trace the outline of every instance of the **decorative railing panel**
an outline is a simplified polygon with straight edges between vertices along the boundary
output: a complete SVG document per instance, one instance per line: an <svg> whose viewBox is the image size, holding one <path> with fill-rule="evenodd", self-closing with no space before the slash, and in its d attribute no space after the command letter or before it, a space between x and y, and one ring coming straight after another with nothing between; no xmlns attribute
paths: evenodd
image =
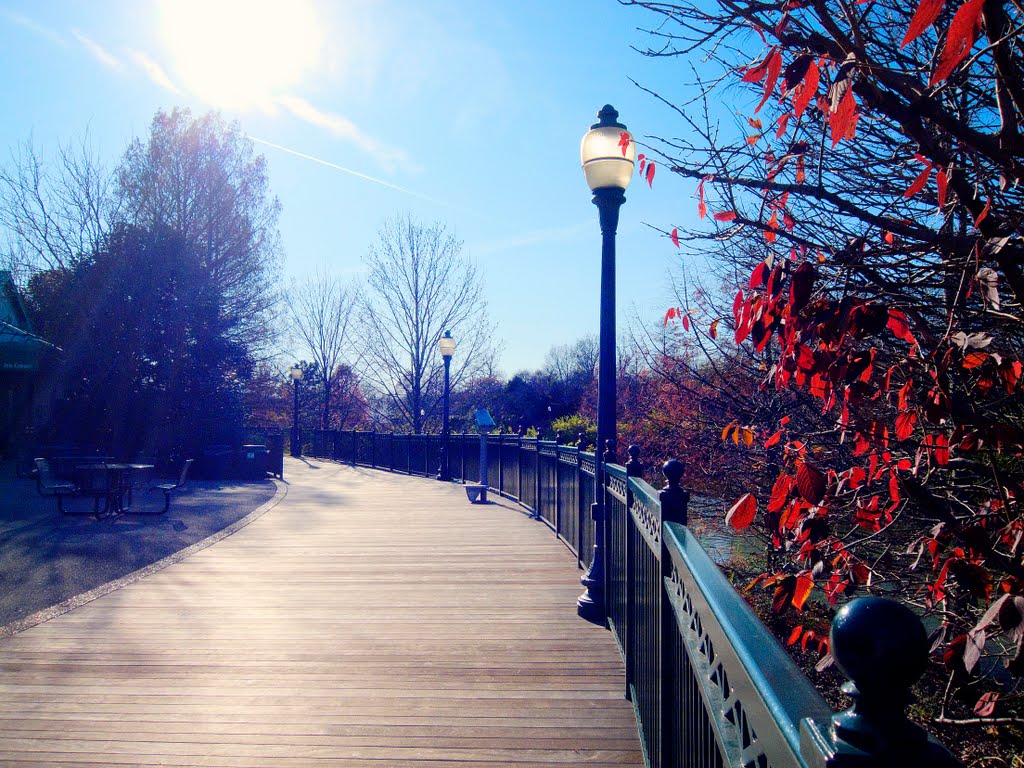
<svg viewBox="0 0 1024 768"><path fill-rule="evenodd" d="M557 475L558 463L558 448L556 443L541 443L538 452L538 514L555 532L559 531L558 504L557 498L559 487Z"/></svg>
<svg viewBox="0 0 1024 768"><path fill-rule="evenodd" d="M582 517L579 487L579 459L578 450L573 447L558 447L557 452L557 486L555 494L557 499L557 517L558 521L557 534L577 555L577 560L581 566L586 565L581 562L580 554L583 550L580 539L582 526L580 524Z"/></svg>

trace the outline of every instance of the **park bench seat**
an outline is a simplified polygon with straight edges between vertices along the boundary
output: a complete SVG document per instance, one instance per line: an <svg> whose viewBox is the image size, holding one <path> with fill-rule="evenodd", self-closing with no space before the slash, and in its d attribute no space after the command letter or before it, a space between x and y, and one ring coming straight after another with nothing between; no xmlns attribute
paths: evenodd
<svg viewBox="0 0 1024 768"><path fill-rule="evenodd" d="M74 483L56 478L50 468L48 460L44 458L36 458L34 462L36 470L36 481L37 491L44 496L56 497L58 510L62 514L68 514L64 508L63 501L65 497L77 494L79 490Z"/></svg>
<svg viewBox="0 0 1024 768"><path fill-rule="evenodd" d="M190 467L193 463L193 459L187 459L184 463L177 483L165 483L152 486L151 490L163 492L165 497L165 504L160 514L166 513L169 509L172 493L179 491L185 487L187 480Z"/></svg>

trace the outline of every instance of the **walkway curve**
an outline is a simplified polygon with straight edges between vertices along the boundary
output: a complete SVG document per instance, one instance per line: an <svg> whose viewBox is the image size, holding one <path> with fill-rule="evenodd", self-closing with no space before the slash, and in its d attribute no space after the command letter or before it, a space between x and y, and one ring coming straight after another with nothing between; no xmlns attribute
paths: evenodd
<svg viewBox="0 0 1024 768"><path fill-rule="evenodd" d="M641 766L631 705L622 698L622 664L609 633L578 620L574 604L580 589L573 559L548 529L506 502L470 506L460 486L325 463L287 462L288 493L277 505L218 543L0 642L0 766L330 766L464 768L555 765Z"/></svg>

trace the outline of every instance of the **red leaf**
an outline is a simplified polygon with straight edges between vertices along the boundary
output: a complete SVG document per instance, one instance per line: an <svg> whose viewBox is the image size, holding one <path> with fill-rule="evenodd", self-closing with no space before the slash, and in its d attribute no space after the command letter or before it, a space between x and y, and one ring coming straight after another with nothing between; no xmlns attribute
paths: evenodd
<svg viewBox="0 0 1024 768"><path fill-rule="evenodd" d="M904 313L898 310L889 309L889 319L887 322L887 327L893 334L897 338L912 344L916 343L916 340L910 331L909 327L909 323Z"/></svg>
<svg viewBox="0 0 1024 768"><path fill-rule="evenodd" d="M979 34L982 19L981 15L985 0L967 0L958 10L951 21L944 46L935 70L929 82L929 87L945 80L969 53Z"/></svg>
<svg viewBox="0 0 1024 768"><path fill-rule="evenodd" d="M987 216L989 212L991 205L991 200L987 200L984 208L982 211L977 217L974 222L976 227L980 226L980 224Z"/></svg>
<svg viewBox="0 0 1024 768"><path fill-rule="evenodd" d="M667 310L664 317L663 323L663 327L667 326L668 322L671 320L678 319L680 312L678 308L672 307Z"/></svg>
<svg viewBox="0 0 1024 768"><path fill-rule="evenodd" d="M778 49L774 46L762 61L756 65L746 70L741 80L748 83L759 82L763 80L768 70L768 65L774 56L778 55Z"/></svg>
<svg viewBox="0 0 1024 768"><path fill-rule="evenodd" d="M649 185L649 187L653 188L653 181L655 174L655 164L651 161L647 166L645 177Z"/></svg>
<svg viewBox="0 0 1024 768"><path fill-rule="evenodd" d="M948 464L950 458L949 445L949 441L947 435L938 435L935 439L935 443L934 456L937 464L944 466Z"/></svg>
<svg viewBox="0 0 1024 768"><path fill-rule="evenodd" d="M780 442L783 431L784 430L780 429L767 439L764 444L764 448L769 448L779 443Z"/></svg>
<svg viewBox="0 0 1024 768"><path fill-rule="evenodd" d="M925 167L910 186L904 193L904 198L911 198L924 188L930 176L933 166L931 163L927 163Z"/></svg>
<svg viewBox="0 0 1024 768"><path fill-rule="evenodd" d="M726 513L726 522L733 527L736 531L742 530L750 525L755 518L757 506L756 498L752 494L748 493L739 498Z"/></svg>
<svg viewBox="0 0 1024 768"><path fill-rule="evenodd" d="M768 275L768 269L767 262L762 261L754 270L751 275L749 283L749 288L754 289L764 285Z"/></svg>
<svg viewBox="0 0 1024 768"><path fill-rule="evenodd" d="M699 218L703 219L707 213L707 208L706 203L701 199L698 204L698 210Z"/></svg>
<svg viewBox="0 0 1024 768"><path fill-rule="evenodd" d="M716 319L716 320L712 322L709 328L709 335L711 339L717 339L718 333L717 329L720 319Z"/></svg>
<svg viewBox="0 0 1024 768"><path fill-rule="evenodd" d="M729 222L734 220L737 215L735 211L723 211L714 214L713 218L718 221L725 222Z"/></svg>
<svg viewBox="0 0 1024 768"><path fill-rule="evenodd" d="M917 419L916 414L912 411L905 411L897 416L895 423L896 436L898 440L905 440L911 436Z"/></svg>
<svg viewBox="0 0 1024 768"><path fill-rule="evenodd" d="M674 228L671 233L670 237L673 244L677 249L680 247L680 243L677 228Z"/></svg>
<svg viewBox="0 0 1024 768"><path fill-rule="evenodd" d="M803 631L802 625L799 625L794 628L789 637L786 644L788 646L794 645L799 639Z"/></svg>
<svg viewBox="0 0 1024 768"><path fill-rule="evenodd" d="M768 228L764 231L764 235L767 242L771 243L774 242L777 236L776 231L778 228L778 212L773 210L772 214L767 224Z"/></svg>
<svg viewBox="0 0 1024 768"><path fill-rule="evenodd" d="M801 462L797 472L796 484L801 496L810 503L817 505L823 500L827 487L827 477L817 469L806 462Z"/></svg>
<svg viewBox="0 0 1024 768"><path fill-rule="evenodd" d="M817 92L819 81L819 71L817 63L812 61L808 69L803 82L793 96L793 103L795 116L799 118Z"/></svg>
<svg viewBox="0 0 1024 768"><path fill-rule="evenodd" d="M796 588L796 577L792 575L788 575L780 582L773 593L772 608L773 613L777 614L781 614L791 602Z"/></svg>
<svg viewBox="0 0 1024 768"><path fill-rule="evenodd" d="M806 651L807 649L807 645L815 639L816 633L812 630L808 630L804 635L801 641L801 650Z"/></svg>
<svg viewBox="0 0 1024 768"><path fill-rule="evenodd" d="M788 500L789 494L793 486L793 479L783 471L777 478L773 486L772 492L767 507L767 512L778 512L782 510Z"/></svg>
<svg viewBox="0 0 1024 768"><path fill-rule="evenodd" d="M683 314L681 320L681 322L684 330L689 331L690 329L690 322L688 314Z"/></svg>
<svg viewBox="0 0 1024 768"><path fill-rule="evenodd" d="M909 25L900 47L903 48L922 34L935 22L944 5L944 0L922 0Z"/></svg>
<svg viewBox="0 0 1024 768"><path fill-rule="evenodd" d="M996 703L1000 695L999 691L989 691L982 695L979 699L974 708L974 713L980 717L990 717L994 714Z"/></svg>
<svg viewBox="0 0 1024 768"><path fill-rule="evenodd" d="M946 169L940 169L936 176L936 180L938 191L938 206L940 210L945 206L949 177L949 171Z"/></svg>
<svg viewBox="0 0 1024 768"><path fill-rule="evenodd" d="M963 369L972 369L978 367L986 362L989 357L988 353L979 351L975 351L965 356L963 363Z"/></svg>
<svg viewBox="0 0 1024 768"><path fill-rule="evenodd" d="M773 53L769 56L767 65L764 92L762 99L754 111L756 114L772 94L774 92L782 66L782 59L781 55L777 49L773 49Z"/></svg>
<svg viewBox="0 0 1024 768"><path fill-rule="evenodd" d="M847 89L839 104L835 110L830 112L829 119L833 148L842 139L852 139L855 134L855 128L858 116L852 87Z"/></svg>
<svg viewBox="0 0 1024 768"><path fill-rule="evenodd" d="M626 131L620 132L619 147L621 148L622 156L625 157L630 143L631 143L632 139L631 135Z"/></svg>
<svg viewBox="0 0 1024 768"><path fill-rule="evenodd" d="M796 584L791 602L794 607L798 610L802 609L813 588L814 584L813 578L807 573L801 573L796 578Z"/></svg>
<svg viewBox="0 0 1024 768"><path fill-rule="evenodd" d="M794 114L791 112L786 112L777 121L776 139L781 139L785 133L787 128L789 119Z"/></svg>

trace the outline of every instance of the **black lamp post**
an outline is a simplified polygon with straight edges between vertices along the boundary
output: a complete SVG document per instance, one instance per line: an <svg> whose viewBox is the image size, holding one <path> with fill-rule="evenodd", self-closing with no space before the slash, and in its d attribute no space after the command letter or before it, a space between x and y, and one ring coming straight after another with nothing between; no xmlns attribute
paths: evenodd
<svg viewBox="0 0 1024 768"><path fill-rule="evenodd" d="M450 481L448 459L449 419L450 385L450 363L456 347L456 342L449 331L445 331L444 335L439 339L438 348L444 362L443 422L442 427L442 436L440 448L440 462L437 479L443 481Z"/></svg>
<svg viewBox="0 0 1024 768"><path fill-rule="evenodd" d="M290 451L292 457L301 457L301 443L299 431L299 383L303 376L302 370L297 363L289 372L293 381L294 397L293 418L293 422Z"/></svg>
<svg viewBox="0 0 1024 768"><path fill-rule="evenodd" d="M586 620L602 625L606 623L604 551L606 524L603 503L604 463L615 460L616 418L615 282L615 240L620 208L625 201L624 191L632 179L635 160L635 145L625 126L617 122L618 112L610 105L605 105L598 114L599 120L583 138L581 145L581 160L586 180L593 193L593 202L598 207L602 241L600 304L597 441L595 449L595 502L592 507L592 517L596 524L594 553L590 568L581 581L588 589L577 601L578 614Z"/></svg>

